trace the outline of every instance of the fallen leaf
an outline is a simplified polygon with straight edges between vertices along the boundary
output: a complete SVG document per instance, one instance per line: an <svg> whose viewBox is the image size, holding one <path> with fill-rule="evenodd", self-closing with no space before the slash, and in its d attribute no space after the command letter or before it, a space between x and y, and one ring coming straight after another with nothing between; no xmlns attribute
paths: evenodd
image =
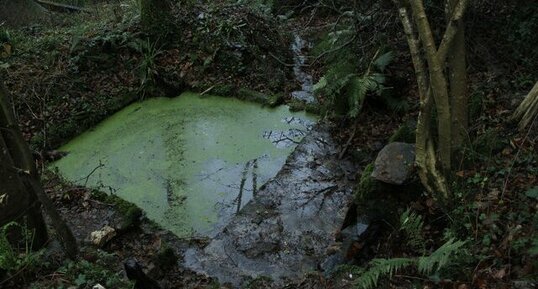
<svg viewBox="0 0 538 289"><path fill-rule="evenodd" d="M499 270L493 275L495 279L503 279L506 275L506 269L504 268L500 270Z"/></svg>

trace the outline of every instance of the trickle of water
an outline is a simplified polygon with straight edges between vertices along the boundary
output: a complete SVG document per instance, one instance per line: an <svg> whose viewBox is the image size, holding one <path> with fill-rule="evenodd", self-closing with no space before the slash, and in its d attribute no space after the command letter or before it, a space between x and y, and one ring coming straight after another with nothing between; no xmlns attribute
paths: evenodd
<svg viewBox="0 0 538 289"><path fill-rule="evenodd" d="M291 49L293 53L294 61L294 65L293 70L296 78L301 84L301 90L293 91L291 94L292 98L298 100L302 101L308 104L316 103L316 99L313 93L313 80L312 76L305 72L303 68L306 62L306 57L303 53L303 49L309 48L310 44L305 40L301 38L299 34L295 34L294 39L291 45Z"/></svg>

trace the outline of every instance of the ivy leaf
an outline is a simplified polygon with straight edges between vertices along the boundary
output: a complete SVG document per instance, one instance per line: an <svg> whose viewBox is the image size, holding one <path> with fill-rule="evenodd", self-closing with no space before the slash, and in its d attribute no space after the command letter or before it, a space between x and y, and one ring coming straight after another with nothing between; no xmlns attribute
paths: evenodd
<svg viewBox="0 0 538 289"><path fill-rule="evenodd" d="M87 283L86 276L83 274L79 274L75 281L74 281L77 286L79 286L83 285Z"/></svg>
<svg viewBox="0 0 538 289"><path fill-rule="evenodd" d="M527 197L535 199L538 199L538 186L534 186L536 187L530 189L525 192L527 193L525 193Z"/></svg>

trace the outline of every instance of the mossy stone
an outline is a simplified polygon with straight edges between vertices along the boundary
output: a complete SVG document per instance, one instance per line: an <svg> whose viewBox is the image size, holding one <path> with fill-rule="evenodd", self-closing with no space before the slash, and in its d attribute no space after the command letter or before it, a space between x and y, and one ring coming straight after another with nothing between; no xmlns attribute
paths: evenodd
<svg viewBox="0 0 538 289"><path fill-rule="evenodd" d="M157 255L157 263L159 267L165 270L167 270L173 267L177 264L178 260L178 258L174 250L170 247L165 245L160 249Z"/></svg>

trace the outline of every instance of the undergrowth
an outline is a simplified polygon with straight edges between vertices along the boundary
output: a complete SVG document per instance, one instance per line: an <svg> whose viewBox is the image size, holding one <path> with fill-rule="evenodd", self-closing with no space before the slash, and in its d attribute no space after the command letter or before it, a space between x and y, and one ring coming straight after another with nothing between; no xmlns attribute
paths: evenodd
<svg viewBox="0 0 538 289"><path fill-rule="evenodd" d="M420 274L434 280L438 280L443 273L443 270L458 261L457 255L465 254L466 250L466 242L450 238L441 246L429 254L426 252L425 241L422 235L424 223L422 217L408 208L401 216L400 219L399 231L404 233L407 246L417 251L423 252L423 256L413 257L379 258L371 260L365 267L354 281L357 288L367 289L376 288L380 279L389 279L395 274L404 270L414 269Z"/></svg>
<svg viewBox="0 0 538 289"><path fill-rule="evenodd" d="M37 252L33 251L33 233L27 229L27 227L11 221L0 228L0 269L9 272L16 272L23 268L33 265L39 260L40 255L42 252ZM8 237L9 233L14 231L18 231L16 233L22 237L16 242L10 242Z"/></svg>
<svg viewBox="0 0 538 289"><path fill-rule="evenodd" d="M359 44L368 47L359 49L357 42L358 26L345 22L332 31L325 34L313 50L313 56L317 59L322 59L326 70L324 74L314 86L314 92L317 97L324 100L330 111L353 118L356 118L362 109L367 98L383 103L391 110L398 112L404 112L409 108L406 100L395 95L386 72L393 59L393 52L383 46L379 48L377 42L366 44ZM363 54L359 55L360 50Z"/></svg>

